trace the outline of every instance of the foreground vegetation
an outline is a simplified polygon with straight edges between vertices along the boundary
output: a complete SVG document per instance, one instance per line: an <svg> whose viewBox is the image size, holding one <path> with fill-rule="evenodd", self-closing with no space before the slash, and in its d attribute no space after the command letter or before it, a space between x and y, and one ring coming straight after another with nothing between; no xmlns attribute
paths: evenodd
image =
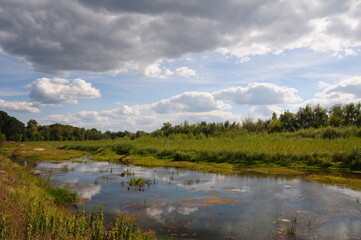
<svg viewBox="0 0 361 240"><path fill-rule="evenodd" d="M71 212L67 210L66 206L76 200L76 194L70 192L66 190L52 187L46 182L34 176L27 170L6 158L0 156L0 227L0 239L97 239L130 239L134 240L143 239L155 239L153 232L142 233L140 229L134 224L133 219L125 215L121 215L117 216L113 223L109 225L105 224L103 212L101 208L95 210L91 213L87 213L83 210Z"/></svg>

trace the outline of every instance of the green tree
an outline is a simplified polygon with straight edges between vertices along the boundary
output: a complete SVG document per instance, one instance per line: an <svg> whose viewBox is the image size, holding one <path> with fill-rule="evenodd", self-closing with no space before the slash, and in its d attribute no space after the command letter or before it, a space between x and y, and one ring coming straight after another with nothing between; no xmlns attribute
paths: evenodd
<svg viewBox="0 0 361 240"><path fill-rule="evenodd" d="M299 125L297 119L296 120L296 115L292 113L287 110L282 114L280 116L279 120L280 120L282 124L282 128L286 131L291 132L293 132L299 129Z"/></svg>
<svg viewBox="0 0 361 240"><path fill-rule="evenodd" d="M316 128L324 127L328 125L328 118L327 109L326 109L322 107L319 104L313 108L313 127Z"/></svg>
<svg viewBox="0 0 361 240"><path fill-rule="evenodd" d="M282 122L280 120L276 119L274 120L272 120L268 125L268 132L272 133L277 132L281 132L282 130Z"/></svg>
<svg viewBox="0 0 361 240"><path fill-rule="evenodd" d="M346 104L343 108L344 115L343 116L343 125L346 126L350 126L356 124L357 117L358 113L357 114L357 109L354 103L348 103L350 104Z"/></svg>
<svg viewBox="0 0 361 240"><path fill-rule="evenodd" d="M6 134L5 135L7 140L10 141L21 141L24 139L25 129L25 125L17 119L14 117L9 116L6 112L0 111L0 133Z"/></svg>
<svg viewBox="0 0 361 240"><path fill-rule="evenodd" d="M329 121L330 125L334 127L338 127L342 126L343 122L343 110L341 105L339 104L332 106L329 111Z"/></svg>
<svg viewBox="0 0 361 240"><path fill-rule="evenodd" d="M313 111L310 105L305 105L307 106L303 108L301 107L298 111L296 115L297 120L300 127L301 128L305 129L313 127Z"/></svg>
<svg viewBox="0 0 361 240"><path fill-rule="evenodd" d="M38 124L36 120L32 119L30 120L29 120L27 124L25 134L26 136L26 140L35 141L37 137L38 139L38 134L35 133L38 133Z"/></svg>

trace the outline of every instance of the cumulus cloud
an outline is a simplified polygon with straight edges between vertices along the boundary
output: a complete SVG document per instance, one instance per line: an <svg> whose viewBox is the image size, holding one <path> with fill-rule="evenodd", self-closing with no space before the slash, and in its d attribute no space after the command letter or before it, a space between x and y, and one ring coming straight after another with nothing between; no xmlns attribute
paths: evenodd
<svg viewBox="0 0 361 240"><path fill-rule="evenodd" d="M122 130L135 131L141 129L147 130L150 129L154 129L160 126L162 120L158 118L150 111L148 105L140 106L136 105L132 106L123 105L118 108L108 110L98 111L82 111L77 113L67 114L49 115L48 117L38 120L43 124L48 124L59 123L68 124L81 127L90 128L96 128L102 130L108 130L117 131Z"/></svg>
<svg viewBox="0 0 361 240"><path fill-rule="evenodd" d="M322 92L317 93L315 98L306 101L302 104L320 104L326 106L337 104L344 104L354 102L361 102L361 76L357 76L345 79L340 81L335 84L326 84L321 81L319 85L323 88Z"/></svg>
<svg viewBox="0 0 361 240"><path fill-rule="evenodd" d="M280 107L276 104L285 104L301 100L295 89L266 83L252 83L245 87L231 88L221 90L213 92L185 92L181 94L149 104L128 106L129 105L122 105L116 108L100 111L83 111L73 114L57 115L53 115L41 120L41 124L50 124L56 122L89 128L95 127L104 130L124 130L135 131L140 129L148 131L154 130L160 127L163 122L169 122L173 124L178 124L186 120L192 123L204 121L209 122L223 122L227 120L239 122L245 117L230 111L233 107L228 102L243 105L252 105L251 110L255 113L259 113L263 116L269 116L274 112L280 113Z"/></svg>
<svg viewBox="0 0 361 240"><path fill-rule="evenodd" d="M213 94L216 99L228 100L240 105L248 104L251 105L272 105L284 103L296 102L302 100L297 94L299 92L295 88L283 87L268 83L252 83L245 87L235 87L214 92Z"/></svg>
<svg viewBox="0 0 361 240"><path fill-rule="evenodd" d="M229 105L220 100L216 100L212 94L207 92L185 92L185 93L166 99L160 101L151 105L151 109L158 113L182 112L203 112L221 109L225 110L230 109Z"/></svg>
<svg viewBox="0 0 361 240"><path fill-rule="evenodd" d="M160 67L160 62L156 62L156 63L148 65L141 69L140 74L140 76L145 77L160 78L164 79L169 77L173 75L174 74L171 70L163 68Z"/></svg>
<svg viewBox="0 0 361 240"><path fill-rule="evenodd" d="M274 112L278 114L282 113L282 108L276 105L258 105L256 106L251 107L251 110L252 112L261 114L261 116L266 117L267 117L271 116Z"/></svg>
<svg viewBox="0 0 361 240"><path fill-rule="evenodd" d="M187 67L181 67L176 69L176 73L181 76L188 78L188 77L192 77L196 76L196 71Z"/></svg>
<svg viewBox="0 0 361 240"><path fill-rule="evenodd" d="M192 1L152 1L144 0L128 1L66 0L54 2L38 0L34 1L20 0L2 0L0 8L0 46L3 52L15 56L19 56L39 71L50 73L72 71L113 72L136 69L152 74L157 74L157 70L152 64L168 59L175 59L188 53L192 53L217 50L225 54L231 54L246 60L252 55L270 53L280 53L285 50L301 48L309 48L316 51L334 51L338 57L356 54L353 48L361 46L360 15L361 6L358 0L343 0L314 1L306 0L294 1L272 0L238 1L228 0L222 1L214 0ZM148 65L151 69L145 70Z"/></svg>
<svg viewBox="0 0 361 240"><path fill-rule="evenodd" d="M40 112L40 109L36 107L35 107L33 103L18 101L8 101L0 99L0 109L9 111L24 112L36 113Z"/></svg>
<svg viewBox="0 0 361 240"><path fill-rule="evenodd" d="M99 90L92 87L91 83L85 81L81 79L69 80L61 78L39 78L31 83L27 86L30 90L29 97L35 102L42 104L60 104L64 102L73 104L77 104L77 99L92 98L99 98L101 95Z"/></svg>

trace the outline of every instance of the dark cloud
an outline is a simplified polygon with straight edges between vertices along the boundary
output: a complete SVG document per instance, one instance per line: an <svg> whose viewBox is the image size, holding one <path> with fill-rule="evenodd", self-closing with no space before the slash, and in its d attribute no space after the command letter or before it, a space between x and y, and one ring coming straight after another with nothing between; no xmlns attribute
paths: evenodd
<svg viewBox="0 0 361 240"><path fill-rule="evenodd" d="M164 59L172 59L191 52L200 52L222 48L222 52L233 54L240 57L247 55L262 54L266 52L277 52L292 48L309 47L315 50L329 50L342 51L350 47L360 46L359 23L356 0L301 1L261 0L233 1L205 0L201 1L187 0L182 1L170 0L136 0L128 1L64 0L60 1L38 0L2 0L0 7L0 47L5 53L21 57L39 71L50 73L58 73L75 70L96 72L117 71L129 69L143 69L149 65ZM320 48L318 36L322 34L322 42L330 39L337 40ZM354 22L355 29L350 22Z"/></svg>

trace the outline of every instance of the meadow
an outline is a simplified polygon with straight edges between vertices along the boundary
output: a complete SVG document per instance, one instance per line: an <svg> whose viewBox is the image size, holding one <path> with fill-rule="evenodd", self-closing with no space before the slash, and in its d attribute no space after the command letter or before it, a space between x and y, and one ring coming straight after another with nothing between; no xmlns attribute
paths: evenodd
<svg viewBox="0 0 361 240"><path fill-rule="evenodd" d="M194 136L179 134L166 137L155 137L147 136L132 140L128 138L113 140L70 142L58 142L58 147L66 151L74 150L91 152L96 154L95 160L116 160L121 155L129 154L136 158L148 157L151 156L158 160L181 161L204 163L228 163L240 167L279 167L313 169L340 170L356 171L361 169L361 139L357 136L342 137L331 139L327 139L319 137L303 137L298 134L282 133L275 133L271 134L263 133L230 133L215 137Z"/></svg>

